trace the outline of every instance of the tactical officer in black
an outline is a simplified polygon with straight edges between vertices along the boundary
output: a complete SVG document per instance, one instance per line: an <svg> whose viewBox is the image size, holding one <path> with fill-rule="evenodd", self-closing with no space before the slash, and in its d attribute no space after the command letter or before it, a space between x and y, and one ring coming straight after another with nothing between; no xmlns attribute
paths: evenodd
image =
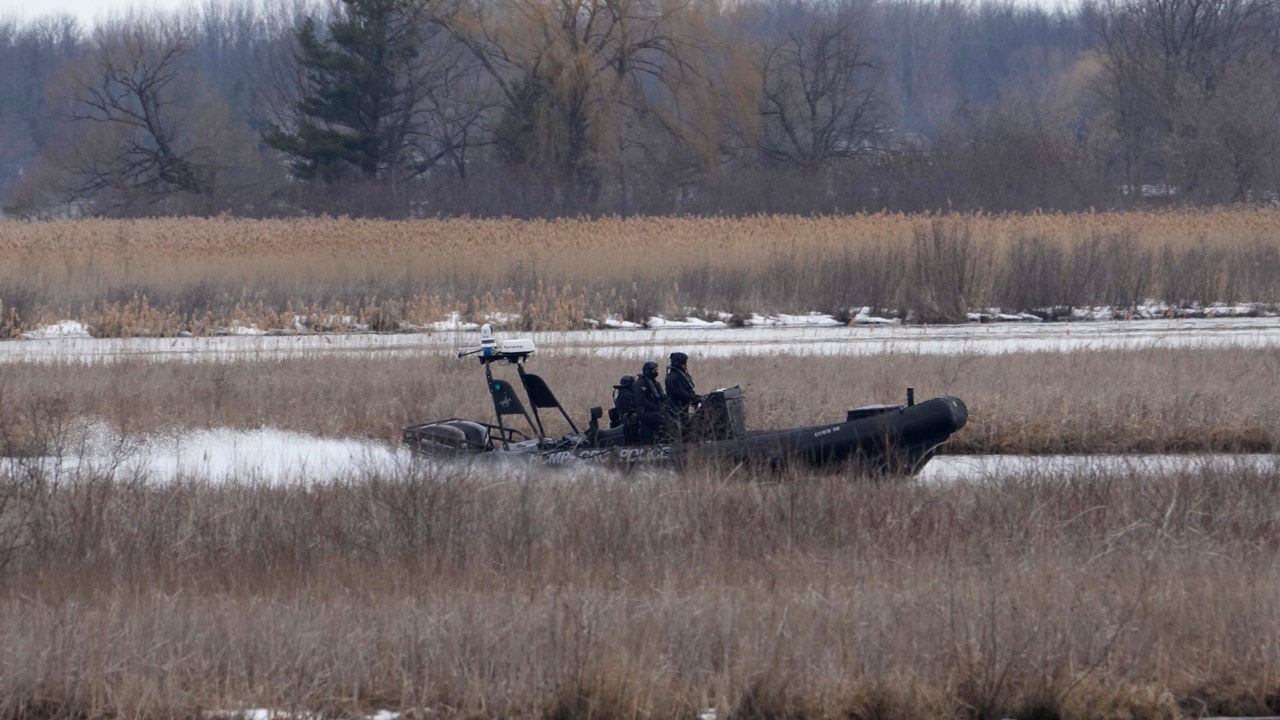
<svg viewBox="0 0 1280 720"><path fill-rule="evenodd" d="M627 374L621 377L619 383L613 386L614 390L614 406L609 410L610 427L618 427L624 423L626 416L635 412L634 385L634 376Z"/></svg>
<svg viewBox="0 0 1280 720"><path fill-rule="evenodd" d="M665 385L666 393L673 408L678 416L684 415L692 407L702 402L702 397L694 391L694 383L687 369L688 356L682 352L674 352L670 354L670 362L665 379Z"/></svg>
<svg viewBox="0 0 1280 720"><path fill-rule="evenodd" d="M668 413L668 400L658 379L658 363L654 361L647 361L643 364L641 375L633 382L633 393L635 408L639 418L642 443L653 443L662 433L663 426Z"/></svg>
<svg viewBox="0 0 1280 720"><path fill-rule="evenodd" d="M689 410L702 402L702 397L695 392L693 380L687 369L687 355L681 351L669 354L670 362L665 379L665 386L670 409L666 430L668 436L678 442L684 439L685 426L689 418Z"/></svg>

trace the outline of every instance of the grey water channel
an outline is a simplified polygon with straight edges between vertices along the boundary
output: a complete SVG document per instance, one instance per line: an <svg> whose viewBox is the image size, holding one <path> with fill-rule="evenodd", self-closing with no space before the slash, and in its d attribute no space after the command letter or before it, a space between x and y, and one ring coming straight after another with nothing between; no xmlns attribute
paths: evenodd
<svg viewBox="0 0 1280 720"><path fill-rule="evenodd" d="M504 337L527 336L535 341L540 355L634 359L664 355L671 346L697 347L701 357L771 356L776 355L863 357L888 354L921 355L990 355L1037 352L1195 348L1280 348L1280 317L1110 321L970 323L958 325L844 325L820 321L736 328L705 324L665 325L660 327L543 333L500 332ZM364 333L153 338L40 337L0 342L0 364L20 362L97 364L126 360L154 362L227 362L331 356L376 356L441 357L478 342L474 329L398 334Z"/></svg>
<svg viewBox="0 0 1280 720"><path fill-rule="evenodd" d="M1280 317L1259 317L1052 322L1006 322L927 326L889 324L845 326L819 316L797 316L786 322L741 328L705 323L668 323L657 327L529 334L541 354L553 357L582 356L632 360L663 355L672 346L696 347L703 357L765 356L990 355L1036 352L1084 352L1098 350L1280 348ZM55 459L0 459L0 472L35 463L57 472L90 467L109 467L114 475L127 472L161 481L178 478L249 479L272 483L315 482L405 471L413 461L404 448L349 438L321 438L266 428L249 432L223 429L130 439L116 436L99 426L79 435L87 440ZM477 342L475 330L461 326L446 330L408 334L248 335L201 337L99 339L82 336L50 336L0 342L0 364L25 362L92 365L124 361L210 363L331 356L365 357L440 357ZM1201 455L959 456L941 455L933 459L915 480L925 483L988 482L1010 479L1110 474L1165 474L1244 466L1269 471L1277 469L1277 455Z"/></svg>
<svg viewBox="0 0 1280 720"><path fill-rule="evenodd" d="M25 469L68 476L89 473L161 483L176 481L247 482L281 485L312 484L356 480L367 477L405 477L424 469L406 448L387 443L345 438L326 438L268 428L250 431L215 429L132 438L121 437L103 425L90 423L75 435L83 441L52 456L40 458L0 458L0 474ZM940 455L932 459L913 480L923 484L992 483L1101 476L1161 476L1245 469L1260 472L1280 472L1280 454L1189 454L1185 455L1076 455L1064 456L980 455ZM493 473L512 479L527 478L598 479L615 477L624 482L630 475L602 468L545 468L523 462L502 463L487 457L485 465L449 469Z"/></svg>

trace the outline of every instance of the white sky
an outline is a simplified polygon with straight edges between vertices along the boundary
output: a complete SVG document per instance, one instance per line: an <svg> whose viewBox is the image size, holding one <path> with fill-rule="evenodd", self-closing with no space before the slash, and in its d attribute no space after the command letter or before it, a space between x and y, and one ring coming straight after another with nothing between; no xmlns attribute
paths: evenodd
<svg viewBox="0 0 1280 720"><path fill-rule="evenodd" d="M168 11L184 7L199 6L204 0L0 0L0 18L15 16L28 19L55 12L72 14L81 20L82 24L88 27L92 26L95 20L133 8L144 9L156 9Z"/></svg>

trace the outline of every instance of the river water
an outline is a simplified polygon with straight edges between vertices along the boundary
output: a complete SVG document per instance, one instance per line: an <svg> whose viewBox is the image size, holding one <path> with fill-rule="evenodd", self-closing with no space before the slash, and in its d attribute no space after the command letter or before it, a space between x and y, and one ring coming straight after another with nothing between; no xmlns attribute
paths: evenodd
<svg viewBox="0 0 1280 720"><path fill-rule="evenodd" d="M776 355L823 356L868 356L888 354L968 355L1160 348L1280 348L1280 317L1113 321L974 323L958 325L833 325L821 323L735 328L703 325L665 326L661 328L541 333L499 333L499 338L531 337L542 355L633 359L664 355L669 346L697 347L700 357L722 357ZM161 362L218 362L334 356L379 356L438 357L478 343L478 334L472 330L409 334L233 335L218 337L102 339L83 337L44 337L0 342L0 363L27 362L98 364L125 360Z"/></svg>
<svg viewBox="0 0 1280 720"><path fill-rule="evenodd" d="M22 460L0 458L0 473L32 466L71 477L86 469L161 483L175 480L280 484L309 484L351 480L371 476L398 477L410 474L416 461L406 449L386 443L344 438L324 438L272 429L245 431L225 429L188 432L129 439L120 437L104 427L94 426L76 435L85 442L64 449L57 456ZM972 456L940 455L930 461L915 480L927 484L977 483L1108 475L1161 475L1208 472L1240 468L1268 471L1280 470L1280 456L1265 454L1201 455L1106 455L1038 456L994 455ZM522 464L506 464L476 465L472 472L485 472L488 467L505 475L536 477L609 477L613 471L592 467L576 471L572 468L545 469Z"/></svg>
<svg viewBox="0 0 1280 720"><path fill-rule="evenodd" d="M1106 321L1059 323L978 323L932 326L880 325L842 326L816 316L812 323L800 318L787 324L737 328L692 324L657 328L531 334L541 355L637 359L661 355L671 346L697 347L701 356L819 355L866 356L898 353L927 355L1020 353L1157 348L1280 348L1280 318L1251 318ZM252 479L268 482L322 482L364 474L400 472L412 462L404 448L346 438L322 438L270 429L253 431L211 430L128 440L99 428L76 435L88 439L83 446L66 450L66 460L43 460L48 467L65 470L87 463L162 481L175 478ZM97 339L67 335L0 342L0 364L19 362L95 364L125 360L148 362L219 362L335 356L377 356L437 357L477 343L479 334L470 330L412 334L248 335L201 338ZM1242 464L1273 468L1275 456L1161 456L942 456L934 459L918 477L921 482L984 481L1003 478L1112 473L1166 473L1201 470L1207 465ZM12 471L21 461L0 459Z"/></svg>

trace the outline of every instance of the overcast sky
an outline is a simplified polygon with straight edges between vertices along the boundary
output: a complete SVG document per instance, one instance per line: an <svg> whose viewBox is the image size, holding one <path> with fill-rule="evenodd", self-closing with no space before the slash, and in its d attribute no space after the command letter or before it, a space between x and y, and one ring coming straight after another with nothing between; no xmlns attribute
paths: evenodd
<svg viewBox="0 0 1280 720"><path fill-rule="evenodd" d="M79 18L85 26L92 26L95 20L131 8L152 8L168 10L189 6L199 6L203 0L0 0L0 18L16 16L27 19L54 12L66 12Z"/></svg>

